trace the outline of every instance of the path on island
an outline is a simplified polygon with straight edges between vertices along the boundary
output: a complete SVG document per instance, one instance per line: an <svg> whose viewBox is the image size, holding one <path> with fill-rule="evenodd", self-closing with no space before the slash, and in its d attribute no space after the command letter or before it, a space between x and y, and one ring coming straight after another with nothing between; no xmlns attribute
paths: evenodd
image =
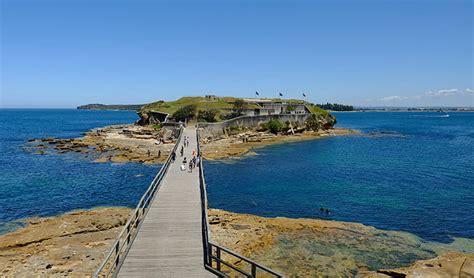
<svg viewBox="0 0 474 278"><path fill-rule="evenodd" d="M199 169L195 168L192 173L188 173L188 166L184 172L179 169L185 156L188 162L192 155L193 150L197 150L196 128L187 126L177 148L177 154L175 163L171 164L159 190L127 255L119 271L118 277L216 277L204 268L203 261L203 246L201 220L201 200L199 182ZM184 149L184 157L180 157L179 153L185 136L189 138L189 146Z"/></svg>

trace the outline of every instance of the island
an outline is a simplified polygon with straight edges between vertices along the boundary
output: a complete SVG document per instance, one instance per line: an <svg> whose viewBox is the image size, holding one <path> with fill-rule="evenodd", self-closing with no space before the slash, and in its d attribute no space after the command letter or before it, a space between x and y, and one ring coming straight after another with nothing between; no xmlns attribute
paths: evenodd
<svg viewBox="0 0 474 278"><path fill-rule="evenodd" d="M358 134L355 130L333 128L337 119L329 112L316 105L300 100L278 99L242 99L230 97L205 96L201 97L184 97L174 101L159 101L144 105L137 112L139 118L135 123L102 127L91 130L78 138L33 138L27 143L36 154L73 152L99 163L162 163L168 157L179 135L181 125L195 125L201 132L202 157L207 160L222 159L236 159L248 155L255 155L257 149L268 145L305 140L321 139L325 137ZM257 261L286 275L318 276L322 275L347 276L359 275L369 277L403 277L415 273L437 274L449 276L456 272L470 274L474 273L474 256L462 252L463 243L458 241L448 244L428 243L410 233L383 230L357 223L312 219L269 218L209 208L208 213L212 240L241 254ZM75 211L54 217L31 218L21 221L25 226L13 232L0 236L0 266L5 276L54 275L66 275L87 276L97 268L132 211L131 209L114 207ZM379 268L368 266L375 261ZM398 268L401 262L407 262L403 268Z"/></svg>

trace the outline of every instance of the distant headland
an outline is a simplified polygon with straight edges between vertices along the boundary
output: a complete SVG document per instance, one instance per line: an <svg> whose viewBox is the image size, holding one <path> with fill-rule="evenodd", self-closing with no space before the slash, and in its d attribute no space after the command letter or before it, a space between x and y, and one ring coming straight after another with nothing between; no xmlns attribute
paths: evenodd
<svg viewBox="0 0 474 278"><path fill-rule="evenodd" d="M86 105L82 105L77 107L77 109L82 110L121 110L136 111L140 110L143 105L114 105L94 104L88 104Z"/></svg>

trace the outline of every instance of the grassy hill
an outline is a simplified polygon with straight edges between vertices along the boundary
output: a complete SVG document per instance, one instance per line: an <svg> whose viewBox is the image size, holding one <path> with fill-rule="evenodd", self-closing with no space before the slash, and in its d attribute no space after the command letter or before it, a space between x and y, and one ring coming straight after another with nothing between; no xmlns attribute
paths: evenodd
<svg viewBox="0 0 474 278"><path fill-rule="evenodd" d="M158 111L170 114L171 115L179 109L188 105L196 105L198 110L219 109L226 110L234 108L234 102L239 98L231 97L217 97L209 98L203 97L197 96L199 97L183 97L177 100L173 101L159 101L151 103L145 105L140 109L143 111ZM315 105L309 104L307 106L313 113L322 114L327 114L328 112ZM289 103L302 103L305 101L293 99L275 99L275 100L288 102ZM245 108L258 108L258 105L254 104L247 103Z"/></svg>
<svg viewBox="0 0 474 278"><path fill-rule="evenodd" d="M179 109L185 106L195 104L198 110L219 109L229 109L233 108L233 103L239 98L231 97L221 97L213 98L209 99L204 97L183 97L177 100L164 102L164 101L155 102L148 104L144 105L141 110L144 111L148 111L152 110L172 114ZM248 108L256 108L256 105L249 105Z"/></svg>

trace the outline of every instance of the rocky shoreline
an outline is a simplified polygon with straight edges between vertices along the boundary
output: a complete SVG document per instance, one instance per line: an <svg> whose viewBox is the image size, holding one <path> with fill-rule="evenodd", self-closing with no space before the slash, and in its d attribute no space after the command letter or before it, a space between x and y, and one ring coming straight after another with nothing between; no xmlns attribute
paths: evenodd
<svg viewBox="0 0 474 278"><path fill-rule="evenodd" d="M212 240L289 276L308 277L314 276L411 277L418 273L436 274L440 277L450 277L455 270L474 275L472 255L461 253L466 251L458 245L446 246L427 243L408 233L381 230L360 224L312 219L269 218L235 213L210 208L209 213ZM92 210L74 212L55 217L25 219L27 226L16 231L0 236L0 268L5 276L28 276L42 274L49 276L87 276L95 270L124 224L131 210L126 208L100 208ZM28 147L37 154L60 153L76 153L97 162L111 162L162 163L173 148L176 138L173 128L157 128L135 125L115 125L88 131L83 137L70 139L47 138L29 140ZM256 154L255 150L269 145L317 139L329 136L357 134L354 130L336 128L316 131L305 131L293 134L275 134L253 130L240 131L217 138L203 138L201 142L204 159L209 160L236 158ZM474 241L467 239L467 245L470 253L474 253ZM402 264L406 266L417 261L413 266L395 269Z"/></svg>
<svg viewBox="0 0 474 278"><path fill-rule="evenodd" d="M209 209L209 219L212 240L241 254L257 261L290 277L341 276L376 277L472 277L474 273L474 255L457 252L449 252L453 247L427 243L408 233L382 230L356 223L311 219L268 218L213 209ZM15 277L46 276L51 277L89 277L96 270L131 213L131 208L109 207L75 211L55 217L31 218L23 220L26 226L15 231L0 236L0 276ZM407 265L407 267L391 269L386 266Z"/></svg>
<svg viewBox="0 0 474 278"><path fill-rule="evenodd" d="M120 163L133 162L149 164L163 163L173 148L177 137L176 128L163 128L157 130L149 126L130 125L114 125L96 129L86 132L82 137L69 139L55 138L36 138L28 140L27 148L39 155L51 153L63 154L68 153L76 153L100 163L111 162ZM318 139L329 136L336 136L352 134L358 134L357 131L341 128L313 131L306 131L294 134L273 134L268 132L248 131L210 139L201 140L203 157L208 160L213 160L229 158L236 158L249 155L255 155L254 150L270 145Z"/></svg>
<svg viewBox="0 0 474 278"><path fill-rule="evenodd" d="M342 128L335 128L331 129L314 131L306 131L301 133L291 134L276 134L278 135L266 132L244 132L231 135L225 136L211 140L202 140L201 144L202 144L203 157L208 160L216 160L230 158L238 158L244 156L255 155L254 150L272 145L319 139L330 136L337 136L355 134L359 134L359 132L354 130Z"/></svg>
<svg viewBox="0 0 474 278"><path fill-rule="evenodd" d="M113 162L118 163L133 162L149 164L155 164L164 162L173 148L176 141L176 135L173 134L173 129L162 129L158 131L151 127L129 124L127 125L115 125L94 129L83 134L83 137L69 139L53 138L48 138L32 139L28 140L28 146L37 154L44 154L54 152L59 154L70 153L72 152L80 154L86 158L91 158L96 162Z"/></svg>
<svg viewBox="0 0 474 278"><path fill-rule="evenodd" d="M131 209L118 207L100 208L92 210L74 211L60 216L52 217L32 218L21 220L27 225L15 231L0 236L0 277L63 277L67 276L80 277L90 277L95 271L124 225L128 219Z"/></svg>

